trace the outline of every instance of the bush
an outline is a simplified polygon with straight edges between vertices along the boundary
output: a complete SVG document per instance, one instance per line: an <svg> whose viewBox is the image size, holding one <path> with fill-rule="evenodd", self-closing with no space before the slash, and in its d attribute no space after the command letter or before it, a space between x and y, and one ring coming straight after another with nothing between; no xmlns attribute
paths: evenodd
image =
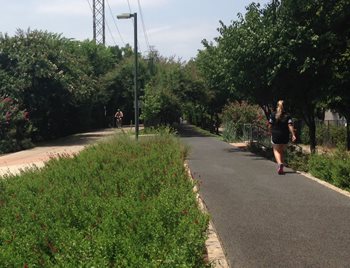
<svg viewBox="0 0 350 268"><path fill-rule="evenodd" d="M318 145L322 145L334 147L343 146L345 146L346 140L346 128L343 126L332 125L318 124L316 127L316 140ZM304 125L301 132L301 141L305 144L310 144L309 131L308 126Z"/></svg>
<svg viewBox="0 0 350 268"><path fill-rule="evenodd" d="M178 141L169 135L165 134L136 142L124 136L96 146L90 147L74 158L62 157L57 160L51 160L43 170L30 170L18 176L0 180L0 263L5 267L206 267L202 257L208 218L199 211L193 191L193 185L188 178L183 165L183 150Z"/></svg>
<svg viewBox="0 0 350 268"><path fill-rule="evenodd" d="M255 105L251 105L245 102L235 102L229 104L225 106L221 115L224 129L223 134L224 140L229 141L233 141L242 139L243 135L243 128L244 124L253 124L257 126L262 128L266 127L266 120L264 116L263 112L259 106Z"/></svg>
<svg viewBox="0 0 350 268"><path fill-rule="evenodd" d="M336 186L350 190L350 156L349 152L346 151L338 148L334 155L333 161L332 178Z"/></svg>
<svg viewBox="0 0 350 268"><path fill-rule="evenodd" d="M235 122L230 121L227 121L223 122L224 129L222 135L224 140L227 141L237 141L241 139L243 135L242 130L240 129L244 128L240 125L233 123Z"/></svg>
<svg viewBox="0 0 350 268"><path fill-rule="evenodd" d="M315 176L319 178L327 181L339 187L346 189L350 189L350 157L349 153L343 150L338 149L335 153L327 155L326 154L318 155L312 155L310 159L309 165L310 173Z"/></svg>
<svg viewBox="0 0 350 268"><path fill-rule="evenodd" d="M61 137L84 130L104 126L105 115L103 106L110 100L114 98L102 79L110 70L115 69L115 59L111 49L91 41L80 42L62 37L61 35L42 31L18 30L13 37L0 33L0 78L1 84L0 95L15 96L21 106L25 107L31 112L31 122L35 128L32 138L36 141Z"/></svg>
<svg viewBox="0 0 350 268"><path fill-rule="evenodd" d="M32 147L33 145L31 142L30 136L32 131L31 125L29 121L29 113L24 110L20 110L19 107L12 98L6 97L0 97L0 153L6 153L20 150Z"/></svg>
<svg viewBox="0 0 350 268"><path fill-rule="evenodd" d="M332 166L333 161L332 161L331 157L330 157L326 155L321 155L315 154L310 157L309 166L309 170L312 175L319 178L332 183L333 182L332 178L332 174L331 171L333 167Z"/></svg>
<svg viewBox="0 0 350 268"><path fill-rule="evenodd" d="M286 151L286 156L285 156L288 166L296 170L307 172L309 167L308 168L309 158L309 154L306 154L301 151L303 150L298 150L296 146L291 145L290 147L289 145Z"/></svg>

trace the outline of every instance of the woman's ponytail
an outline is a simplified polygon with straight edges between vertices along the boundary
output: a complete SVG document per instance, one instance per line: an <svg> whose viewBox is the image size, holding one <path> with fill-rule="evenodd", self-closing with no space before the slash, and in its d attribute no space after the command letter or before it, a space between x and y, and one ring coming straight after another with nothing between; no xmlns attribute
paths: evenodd
<svg viewBox="0 0 350 268"><path fill-rule="evenodd" d="M284 102L283 100L279 100L277 103L276 112L276 120L280 120L282 115L284 111Z"/></svg>

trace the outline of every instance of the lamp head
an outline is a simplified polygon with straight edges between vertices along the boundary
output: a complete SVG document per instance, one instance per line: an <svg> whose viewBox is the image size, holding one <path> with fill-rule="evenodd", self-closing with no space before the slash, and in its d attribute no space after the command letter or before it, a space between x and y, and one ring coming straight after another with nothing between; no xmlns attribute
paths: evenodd
<svg viewBox="0 0 350 268"><path fill-rule="evenodd" d="M117 15L118 20L119 19L128 19L134 16L132 15L134 14L128 13L123 13L119 15Z"/></svg>

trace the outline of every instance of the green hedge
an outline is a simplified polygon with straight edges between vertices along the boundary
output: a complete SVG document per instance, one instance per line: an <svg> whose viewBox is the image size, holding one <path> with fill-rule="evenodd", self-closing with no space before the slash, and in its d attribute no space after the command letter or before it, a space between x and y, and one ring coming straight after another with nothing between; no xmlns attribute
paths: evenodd
<svg viewBox="0 0 350 268"><path fill-rule="evenodd" d="M27 171L19 176L10 177L0 181L0 262L3 267L204 267L203 254L208 217L199 210L192 190L193 185L188 179L183 164L185 151L178 141L169 135L161 135L136 142L127 137L115 137L111 141L89 148L73 158L63 156L58 160L51 160L46 167L41 170Z"/></svg>
<svg viewBox="0 0 350 268"><path fill-rule="evenodd" d="M311 156L309 162L309 172L316 177L327 181L339 187L350 190L350 154L347 152L339 149L333 154L322 154L318 155L316 154Z"/></svg>

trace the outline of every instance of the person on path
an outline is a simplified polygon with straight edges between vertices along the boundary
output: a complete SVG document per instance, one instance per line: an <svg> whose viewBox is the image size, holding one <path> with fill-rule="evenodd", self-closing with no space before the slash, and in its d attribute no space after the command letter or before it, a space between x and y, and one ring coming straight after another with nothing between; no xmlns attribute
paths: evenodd
<svg viewBox="0 0 350 268"><path fill-rule="evenodd" d="M122 126L123 112L119 109L117 109L117 112L115 114L116 123L116 127L118 128Z"/></svg>
<svg viewBox="0 0 350 268"><path fill-rule="evenodd" d="M285 112L284 105L284 101L279 99L276 109L276 113L272 113L269 120L269 131L271 135L271 140L275 159L278 165L277 172L281 175L285 173L283 169L284 165L284 152L286 148L289 141L289 132L292 136L292 142L296 142L295 130L294 132L293 122L291 116Z"/></svg>

